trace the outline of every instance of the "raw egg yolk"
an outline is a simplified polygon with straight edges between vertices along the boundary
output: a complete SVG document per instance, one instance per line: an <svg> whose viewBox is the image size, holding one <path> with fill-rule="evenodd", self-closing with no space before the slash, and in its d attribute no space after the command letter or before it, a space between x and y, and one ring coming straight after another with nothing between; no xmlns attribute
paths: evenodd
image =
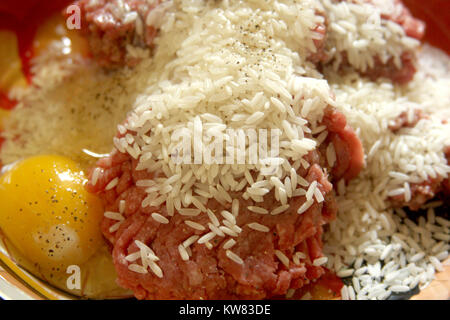
<svg viewBox="0 0 450 320"><path fill-rule="evenodd" d="M88 260L93 253L98 250L103 241L100 229L100 223L103 213L102 201L94 195L87 192L84 187L87 180L82 170L77 163L64 157L51 155L45 155L28 158L13 165L0 179L0 227L2 231L15 247L29 260L42 270L64 270L70 265L78 265Z"/></svg>

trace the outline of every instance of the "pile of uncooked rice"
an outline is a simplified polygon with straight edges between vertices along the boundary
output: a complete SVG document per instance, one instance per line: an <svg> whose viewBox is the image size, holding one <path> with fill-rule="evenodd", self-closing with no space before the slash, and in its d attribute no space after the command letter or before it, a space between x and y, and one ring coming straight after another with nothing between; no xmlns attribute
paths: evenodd
<svg viewBox="0 0 450 320"><path fill-rule="evenodd" d="M422 207L428 213L416 222L410 220L403 209L391 209L388 196L400 194L408 194L409 184L421 182L437 175L448 176L449 167L442 151L443 147L450 144L450 126L441 122L449 117L450 96L448 90L450 83L450 59L438 50L425 46L419 57L419 70L412 82L403 88L383 79L373 83L354 74L341 77L331 72L327 74L339 105L353 127L357 130L365 148L366 166L358 178L345 187L338 188L339 215L336 221L332 222L324 240L324 250L329 258L327 266L336 271L338 276L352 279L352 284L343 288L343 298L356 299L386 299L393 293L410 291L418 285L422 290L433 280L435 272L443 271L442 262L448 258L450 221L435 215L435 208L443 205L441 201L430 202ZM389 122L403 112L420 108L429 115L429 119L421 119L413 128L403 128L395 134L389 128Z"/></svg>

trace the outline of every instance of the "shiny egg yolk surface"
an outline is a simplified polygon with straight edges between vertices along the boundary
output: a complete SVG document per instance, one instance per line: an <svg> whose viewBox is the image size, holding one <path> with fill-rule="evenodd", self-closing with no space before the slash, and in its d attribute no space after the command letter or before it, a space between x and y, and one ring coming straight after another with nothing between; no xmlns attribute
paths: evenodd
<svg viewBox="0 0 450 320"><path fill-rule="evenodd" d="M69 159L59 156L46 155L29 158L14 164L0 179L0 227L2 231L15 247L37 267L42 270L64 271L69 265L78 265L87 261L99 248L103 242L99 226L103 212L102 203L96 196L89 193L85 190L86 178L78 164Z"/></svg>

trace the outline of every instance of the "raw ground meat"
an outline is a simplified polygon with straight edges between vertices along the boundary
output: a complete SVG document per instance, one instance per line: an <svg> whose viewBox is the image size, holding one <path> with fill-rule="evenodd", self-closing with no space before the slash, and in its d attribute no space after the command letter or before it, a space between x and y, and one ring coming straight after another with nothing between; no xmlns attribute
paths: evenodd
<svg viewBox="0 0 450 320"><path fill-rule="evenodd" d="M401 61L402 65L400 69L395 65L393 57L384 64L379 57L375 56L374 59L374 67L360 73L368 77L372 80L375 80L379 78L387 78L396 83L403 84L407 83L412 80L416 72L416 57L414 52L405 51L401 56ZM420 40L423 38L425 31L425 24L420 20L413 17L410 12L405 6L401 0L394 0L396 8L392 14L393 15L382 15L382 19L390 20L400 25L404 30L407 36ZM347 68L349 65L348 61L341 64L342 69ZM345 52L343 54L343 60L346 61L347 59ZM373 2L372 0L367 0L376 6L378 2ZM351 2L350 0L338 0L341 1L346 1Z"/></svg>
<svg viewBox="0 0 450 320"><path fill-rule="evenodd" d="M100 0L96 1L95 5L91 5L91 0L80 0L75 3L81 8L82 16L82 31L87 38L93 55L96 60L101 65L105 67L111 67L127 65L132 66L139 62L140 60L127 58L127 54L126 46L129 44L144 47L152 47L154 38L157 34L157 28L145 25L146 18L149 12L164 0L155 1L153 5L149 7L148 2L144 0L123 0L124 3L130 7L130 9L137 12L144 26L144 31L142 35L137 32L136 23L124 23L114 14L118 6L117 1ZM325 45L327 27L325 22L317 25L313 30L318 35L313 41L317 50L309 55L308 60L315 63L326 60ZM322 12L317 12L317 15L322 15L326 20L326 15Z"/></svg>
<svg viewBox="0 0 450 320"><path fill-rule="evenodd" d="M407 207L412 210L415 211L419 210L426 202L436 197L441 195L445 203L450 204L450 178L445 179L441 176L437 176L435 179L431 178L419 184L410 184L411 195L411 199L409 202L405 201L404 195L402 195L391 197L391 201L395 207ZM450 146L446 146L444 150L448 165L450 163Z"/></svg>
<svg viewBox="0 0 450 320"><path fill-rule="evenodd" d="M424 36L425 32L425 23L418 19L414 18L409 10L403 3L401 0L393 0L396 6L396 10L390 15L381 16L383 18L392 21L402 26L407 36L420 40Z"/></svg>
<svg viewBox="0 0 450 320"><path fill-rule="evenodd" d="M435 178L429 178L421 183L410 183L411 200L407 202L403 194L391 197L390 198L391 202L394 207L407 207L411 210L416 211L420 209L428 201L435 198L441 194L443 199L446 203L449 203L450 189L450 178L445 178L439 175ZM396 132L403 128L413 127L422 119L427 118L427 115L420 110L415 110L414 113L413 119L408 119L408 112L402 112L396 120L389 127L391 131ZM450 164L450 146L444 147L444 152L448 164Z"/></svg>
<svg viewBox="0 0 450 320"><path fill-rule="evenodd" d="M165 207L142 207L141 202L147 195L142 187L136 187L135 181L154 178L151 173L135 170L138 161L117 151L111 157L100 160L97 165L104 169L95 186L88 182L87 188L92 192L98 193L106 205L105 210L118 212L119 200L126 200L125 220L116 232L112 233L108 230L116 221L104 218L102 224L102 231L113 247L112 255L118 274L118 281L121 286L131 289L139 299L263 299L286 294L288 289L297 289L320 278L326 272L323 267L313 265L313 260L322 256L322 240L323 226L336 218L337 206L327 172L318 164L324 156L315 151L310 152L306 158L310 166L306 169L301 167L297 173L310 182L317 181L319 190L324 194L325 201L319 204L315 203L303 214L299 215L296 210L306 201L304 196L290 198L290 209L277 216L256 214L246 209L249 205L254 205L253 200L244 200L239 193L229 194L240 201L240 209L236 224L243 229L231 250L244 260L243 266L226 257L222 244L229 239L216 236L211 242L214 248L208 249L205 245L196 243L191 246L192 255L188 261L183 261L178 251L178 245L191 236L205 234L187 226L183 221L190 220L206 226L210 219L203 213L195 217L188 217L176 213L170 218ZM350 178L359 172L363 160L353 158L363 154L362 149L356 152L348 152L362 147L354 132L346 124L345 117L334 109L329 108L323 121L330 129L330 141L334 143L334 139L339 139L339 143L335 146L338 154L344 158L336 165L344 167L337 170L341 176ZM129 262L125 260L126 255L139 251L134 240L139 240L151 247L159 258L158 264L163 272L163 279L159 278L152 273L141 274L128 270ZM218 218L222 210L231 211L231 204L209 200L207 207L215 212ZM252 222L257 222L269 227L270 231L266 233L250 229L245 225ZM275 250L281 250L291 261L288 268L279 261L275 254ZM259 206L272 210L275 200L271 192ZM158 223L151 216L154 211L169 218L169 224ZM299 251L306 255L299 265L292 263L293 254ZM105 187L114 177L119 177L119 182L115 188L105 191Z"/></svg>
<svg viewBox="0 0 450 320"><path fill-rule="evenodd" d="M386 64L382 64L381 60L377 57L375 57L375 68L370 69L364 74L373 80L381 77L388 78L397 83L404 84L412 80L416 71L416 58L414 53L406 51L401 56L402 67L399 69L394 63L393 59L390 59ZM396 8L392 14L383 16L381 18L392 21L400 25L404 30L407 36L420 40L422 39L425 33L425 25L421 20L414 18L410 12L401 0L394 0Z"/></svg>
<svg viewBox="0 0 450 320"><path fill-rule="evenodd" d="M440 192L444 191L445 184L444 182L444 178L439 175L436 179L431 178L419 184L415 183L410 184L411 200L406 202L404 195L400 195L392 197L391 198L392 205L395 207L407 207L412 210L415 211L419 210L427 201L432 199L436 197ZM447 180L446 180L448 185L448 178Z"/></svg>
<svg viewBox="0 0 450 320"><path fill-rule="evenodd" d="M316 52L310 54L308 58L308 60L316 64L320 62L326 61L328 57L326 53L325 52L326 38L328 26L327 23L327 17L325 13L321 12L316 12L316 14L321 16L325 19L324 23L321 23L316 26L313 30L317 35L321 35L320 36L319 38L318 36L313 39L314 44L316 48Z"/></svg>
<svg viewBox="0 0 450 320"><path fill-rule="evenodd" d="M412 119L409 119L409 112L407 111L403 112L389 125L389 129L394 133L398 131L402 128L411 128L415 126L421 119L427 118L427 117L422 110L417 109L413 111Z"/></svg>
<svg viewBox="0 0 450 320"><path fill-rule="evenodd" d="M402 65L400 69L395 65L393 58L389 59L387 63L383 64L379 58L375 56L375 66L362 73L362 75L366 76L373 81L375 81L379 78L387 78L398 84L405 84L409 82L413 79L416 72L416 58L414 53L410 52L404 52L401 56L401 61Z"/></svg>
<svg viewBox="0 0 450 320"><path fill-rule="evenodd" d="M82 20L82 31L86 36L88 40L92 54L99 64L106 67L110 67L127 65L131 66L137 63L138 59L129 59L126 54L127 52L126 46L130 44L141 47L151 47L154 39L157 33L157 29L152 26L145 25L147 14L161 2L156 0L153 5L149 6L147 1L143 0L125 0L121 1L128 7L128 12L132 11L137 13L142 25L142 30L137 30L137 24L135 20L128 22L121 17L121 13L119 9L118 1L96 0L93 5L91 0L80 0L75 3L81 8Z"/></svg>
<svg viewBox="0 0 450 320"><path fill-rule="evenodd" d="M359 139L352 128L347 123L345 116L340 112L333 108L326 108L323 119L323 123L329 132L327 138L320 148L320 152L322 161L322 166L328 168L333 182L336 182L343 178L348 181L356 177L362 169L364 165L364 153L361 141ZM330 143L333 143L336 155L336 164L331 168L329 168L326 158L326 149Z"/></svg>
<svg viewBox="0 0 450 320"><path fill-rule="evenodd" d="M139 62L139 59L127 57L127 44L143 47L152 47L154 38L157 33L157 28L145 24L147 14L163 1L158 0L151 6L144 0L122 0L131 10L137 12L144 28L141 35L137 30L135 22L125 23L115 14L118 6L117 1L98 0L93 6L89 0L80 0L75 3L80 6L82 13L82 30L88 39L93 56L101 66L110 67L127 65L132 66ZM373 80L382 77L386 77L397 83L403 84L409 82L413 77L416 71L415 56L412 52L404 52L401 57L402 67L399 69L391 58L387 63L382 63L378 57L374 57L375 66L362 73ZM394 0L398 9L390 16L382 16L383 19L390 20L400 25L407 35L420 40L424 34L425 26L423 22L414 18L400 0ZM316 64L328 63L329 58L325 51L325 47L328 29L326 12L316 12L325 18L325 22L319 24L313 29L319 37L314 38L316 50L308 56L308 60ZM348 63L343 63L342 68L348 67ZM343 53L345 62L345 53Z"/></svg>

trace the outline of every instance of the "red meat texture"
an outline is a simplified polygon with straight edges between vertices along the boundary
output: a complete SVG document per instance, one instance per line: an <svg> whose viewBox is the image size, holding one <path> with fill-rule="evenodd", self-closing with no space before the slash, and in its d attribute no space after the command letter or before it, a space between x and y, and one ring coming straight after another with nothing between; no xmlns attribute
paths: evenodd
<svg viewBox="0 0 450 320"><path fill-rule="evenodd" d="M395 63L393 58L389 59L385 64L378 56L373 56L374 66L360 73L365 76L374 81L380 78L387 78L398 84L406 84L412 80L417 70L416 67L416 53L406 50L400 55L401 67L399 68ZM401 26L407 36L420 40L424 37L425 31L425 23L420 20L413 17L411 13L401 0L392 0L396 8L391 15L382 15L380 18L394 22ZM346 62L341 65L342 69L348 68L350 63ZM346 52L342 52L343 60L348 62ZM367 0L368 3L372 3L375 7L378 4L372 0ZM351 0L337 0L340 2L351 2ZM326 59L322 59L326 63L330 62Z"/></svg>
<svg viewBox="0 0 450 320"><path fill-rule="evenodd" d="M126 46L130 44L141 47L146 47L151 48L155 37L157 33L157 29L150 25L145 24L146 17L150 11L154 9L161 1L156 1L150 7L146 0L122 0L132 10L138 13L138 19L141 19L143 29L141 35L136 29L136 22L124 23L114 12L114 6L118 6L114 1L102 0L96 1L95 5L92 5L90 0L80 0L75 3L81 8L82 21L81 25L83 34L86 36L93 56L100 65L106 67L114 67L126 65L132 66L138 63L138 59L131 59L126 55L127 51Z"/></svg>
<svg viewBox="0 0 450 320"><path fill-rule="evenodd" d="M135 23L131 23L125 24L116 17L113 11L118 7L117 3L113 1L103 0L98 0L95 5L91 5L89 0L80 0L75 3L80 7L82 14L82 28L83 34L87 37L93 55L95 59L100 65L105 67L130 66L137 64L140 60L127 58L126 52L126 44L138 45L142 47L152 47L154 38L156 37L158 30L155 26L145 25L146 17L150 11L157 7L163 0L156 1L150 7L147 1L143 0L122 0L132 10L137 11L145 26L143 34L138 36ZM316 33L316 37L313 41L316 47L315 52L309 53L308 60L317 63L326 59L325 52L324 54L327 27L325 23L320 23L312 30ZM321 15L326 19L325 13L317 11L317 15Z"/></svg>
<svg viewBox="0 0 450 320"><path fill-rule="evenodd" d="M391 79L394 83L405 84L412 80L417 70L416 67L416 57L413 52L405 51L401 56L402 65L400 69L394 64L394 59L390 59L386 64L383 64L378 57L375 57L375 66L363 74L374 80L381 77ZM420 40L422 39L425 33L425 23L418 19L414 18L410 12L401 0L394 0L395 6L397 7L391 15L382 16L382 19L390 20L400 25L404 30L407 36Z"/></svg>
<svg viewBox="0 0 450 320"><path fill-rule="evenodd" d="M450 178L446 178L437 174L434 178L430 177L426 180L420 183L410 183L411 200L407 201L406 202L405 195L401 194L396 196L390 197L391 204L395 207L407 207L411 210L416 211L421 209L426 202L439 196L442 196L444 202L449 203L450 187ZM409 111L402 112L393 122L389 127L390 130L395 133L399 132L401 129L414 127L420 120L430 118L427 114L420 110L414 110L410 119L408 115ZM443 151L447 161L447 163L450 163L450 146L444 146Z"/></svg>
<svg viewBox="0 0 450 320"><path fill-rule="evenodd" d="M90 5L90 0L80 0L76 2L80 6L82 13L82 29L89 42L92 53L97 62L104 67L114 67L126 65L133 66L139 62L139 58L131 58L127 56L126 45L131 44L151 48L158 31L156 27L144 25L147 14L163 1L157 0L151 7L145 0L123 0L128 6L139 14L139 18L143 21L144 30L142 35L138 35L135 23L124 23L114 15L114 6L117 6L114 1L100 0L94 5ZM388 78L397 83L404 84L412 80L416 71L416 58L414 52L406 51L401 56L402 67L398 68L392 58L384 64L378 56L374 57L375 66L361 73L373 80L380 78ZM397 8L392 15L383 15L382 19L393 21L401 26L408 36L419 40L423 38L425 31L425 24L412 16L410 12L400 0L393 0ZM324 17L324 23L319 23L312 29L316 35L314 39L315 51L308 54L307 59L317 65L330 63L330 59L325 50L328 28L327 13L317 11L316 15ZM343 67L349 67L344 62ZM345 61L345 52L343 52Z"/></svg>
<svg viewBox="0 0 450 320"><path fill-rule="evenodd" d="M422 208L423 205L430 200L435 198L439 196L443 199L445 203L450 204L450 178L446 178L438 175L434 178L430 177L426 180L420 183L411 183L410 185L411 199L407 202L404 195L400 195L394 196L390 198L391 202L394 207L407 207L411 210L416 211ZM450 146L446 146L444 149L444 153L446 157L448 165L450 162Z"/></svg>
<svg viewBox="0 0 450 320"><path fill-rule="evenodd" d="M227 257L222 245L230 238L217 236L209 242L214 246L210 250L203 244L194 243L190 247L192 254L188 261L182 260L177 247L190 236L206 234L190 227L183 222L190 220L205 226L211 221L206 213L189 217L176 213L170 218L164 205L157 207L141 207L142 200L146 197L145 188L136 186L136 181L155 178L154 174L136 170L137 161L128 155L116 151L111 156L100 160L97 166L103 169L95 185L87 184L88 190L99 195L105 201L105 211L118 211L120 199L126 201L124 221L116 232L110 233L109 229L116 221L104 217L102 223L102 231L107 240L111 243L113 260L118 274L118 283L125 288L131 289L138 299L264 299L286 294L287 290L300 288L317 280L325 273L323 266L314 266L313 261L322 256L322 235L324 226L336 217L337 206L327 170L320 165L323 158L319 151L312 151L305 158L310 165L307 169L300 167L298 174L310 182L315 181L325 200L320 204L316 202L303 214L296 213L305 200L305 196L294 197L289 200L290 208L277 216L257 214L248 210L248 206L257 205L270 211L277 205L272 193L266 195L263 203L255 203L251 200L244 200L241 193L230 193L231 197L240 200L240 209L236 221L242 230L231 250L245 262L241 265ZM331 134L325 143L334 143L338 160L335 168L329 168L340 178L353 178L362 167L362 146L353 130L347 126L344 115L328 107L323 120ZM151 248L159 258L158 264L163 272L163 277L159 278L151 272L141 274L129 270L126 256L139 250L134 241L139 240ZM231 211L231 203L220 203L211 198L206 205L219 219L221 210ZM270 232L261 232L249 228L246 224L256 222L268 227ZM170 219L168 224L161 224L150 217L154 211ZM281 250L290 260L288 268L275 256L275 250ZM306 257L297 265L292 260L294 252L302 252ZM106 185L117 176L120 182L110 190L105 190Z"/></svg>

